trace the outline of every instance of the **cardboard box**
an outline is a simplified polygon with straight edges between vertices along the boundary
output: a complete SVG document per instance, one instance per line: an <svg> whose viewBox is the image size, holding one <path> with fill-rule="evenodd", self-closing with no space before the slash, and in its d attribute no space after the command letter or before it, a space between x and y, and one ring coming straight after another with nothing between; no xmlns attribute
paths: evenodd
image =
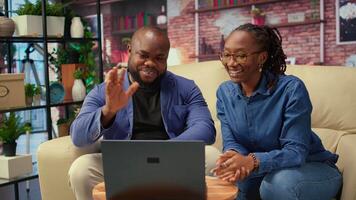
<svg viewBox="0 0 356 200"><path fill-rule="evenodd" d="M30 173L32 173L32 155L28 154L24 155L19 155L10 157L0 156L0 178L10 179L13 178L17 177Z"/></svg>
<svg viewBox="0 0 356 200"><path fill-rule="evenodd" d="M14 107L23 107L26 105L25 102L24 80L24 74L0 74L0 109L4 109Z"/></svg>

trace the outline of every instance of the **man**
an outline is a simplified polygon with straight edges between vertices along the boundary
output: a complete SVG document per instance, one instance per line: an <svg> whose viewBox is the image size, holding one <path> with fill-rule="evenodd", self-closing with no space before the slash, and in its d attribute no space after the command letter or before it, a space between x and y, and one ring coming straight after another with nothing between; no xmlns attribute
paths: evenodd
<svg viewBox="0 0 356 200"><path fill-rule="evenodd" d="M215 142L215 128L205 101L200 91L193 81L184 78L167 71L167 61L170 45L168 37L159 28L151 27L143 27L136 31L128 48L129 53L128 72L123 70L118 74L118 68L113 68L107 75L105 83L98 86L89 93L78 116L71 126L71 134L73 143L79 147L95 143L99 138L125 140L147 139L162 140L203 140L207 145ZM92 189L96 184L103 181L102 159L101 154L88 154L80 157L73 163L69 172L70 183L77 200L91 199Z"/></svg>

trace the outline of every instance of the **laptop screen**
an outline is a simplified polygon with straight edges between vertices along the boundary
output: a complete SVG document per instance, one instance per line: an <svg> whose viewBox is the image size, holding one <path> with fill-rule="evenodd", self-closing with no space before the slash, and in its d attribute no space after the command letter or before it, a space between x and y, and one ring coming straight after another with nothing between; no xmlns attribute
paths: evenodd
<svg viewBox="0 0 356 200"><path fill-rule="evenodd" d="M163 199L167 200L172 199L192 199L197 200L206 198L205 173L205 153L204 142L200 141L177 141L127 140L102 140L102 146L103 164L105 184L107 199Z"/></svg>

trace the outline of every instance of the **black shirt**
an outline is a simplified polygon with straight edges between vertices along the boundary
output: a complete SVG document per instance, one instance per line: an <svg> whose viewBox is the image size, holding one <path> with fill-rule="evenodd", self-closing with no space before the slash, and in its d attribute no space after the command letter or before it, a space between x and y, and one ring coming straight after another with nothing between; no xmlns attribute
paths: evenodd
<svg viewBox="0 0 356 200"><path fill-rule="evenodd" d="M169 139L164 126L161 113L160 102L160 88L158 87L144 88L140 87L133 96L133 108L134 112L133 121L133 129L132 140L165 140Z"/></svg>

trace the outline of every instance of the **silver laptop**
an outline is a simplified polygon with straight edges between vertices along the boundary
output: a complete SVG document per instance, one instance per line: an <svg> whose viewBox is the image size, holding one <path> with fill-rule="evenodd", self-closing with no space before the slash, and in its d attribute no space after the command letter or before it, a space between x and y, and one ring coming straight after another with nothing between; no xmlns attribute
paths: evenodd
<svg viewBox="0 0 356 200"><path fill-rule="evenodd" d="M106 194L107 199L140 200L201 200L206 199L205 168L205 150L203 141L164 141L142 140L103 140L101 147L103 158L103 165Z"/></svg>

